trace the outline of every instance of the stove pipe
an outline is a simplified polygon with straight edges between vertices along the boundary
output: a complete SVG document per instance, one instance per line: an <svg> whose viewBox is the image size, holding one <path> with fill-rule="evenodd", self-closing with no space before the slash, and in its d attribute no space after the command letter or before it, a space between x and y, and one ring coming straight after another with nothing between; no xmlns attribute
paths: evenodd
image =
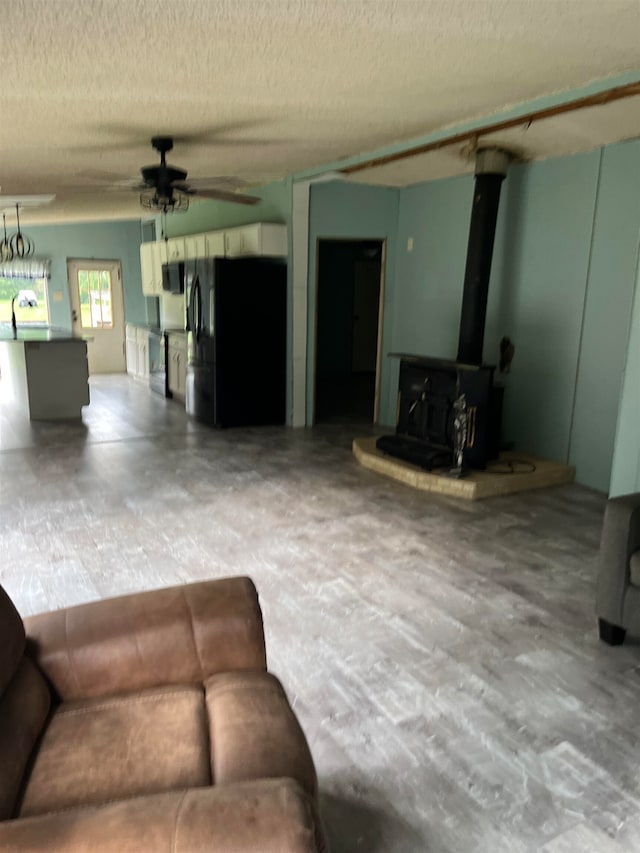
<svg viewBox="0 0 640 853"><path fill-rule="evenodd" d="M476 156L474 196L471 217L466 264L457 360L463 363L480 365L482 361L485 324L489 283L501 186L506 174L510 157L508 153L498 148L486 148L478 151Z"/></svg>

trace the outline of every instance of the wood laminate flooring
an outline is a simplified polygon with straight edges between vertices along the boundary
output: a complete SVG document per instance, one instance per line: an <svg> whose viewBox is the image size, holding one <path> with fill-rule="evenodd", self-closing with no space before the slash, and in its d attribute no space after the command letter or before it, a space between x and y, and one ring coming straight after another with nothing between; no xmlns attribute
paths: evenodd
<svg viewBox="0 0 640 853"><path fill-rule="evenodd" d="M83 424L29 425L0 410L0 580L24 614L131 591L241 573L254 577L264 612L270 669L282 679L307 735L318 767L324 817L334 853L369 851L376 853L522 853L527 850L560 853L640 851L640 644L632 640L614 650L598 642L593 610L595 565L605 496L574 485L468 503L418 492L361 468L351 455L351 440L364 430L341 425L305 430L269 428L216 431L191 423L180 408L125 377L94 378Z"/></svg>

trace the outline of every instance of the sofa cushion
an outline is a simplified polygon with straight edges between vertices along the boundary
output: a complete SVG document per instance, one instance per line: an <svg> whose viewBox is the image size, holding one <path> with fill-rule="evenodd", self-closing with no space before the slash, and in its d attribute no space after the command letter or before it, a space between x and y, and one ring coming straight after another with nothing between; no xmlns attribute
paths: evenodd
<svg viewBox="0 0 640 853"><path fill-rule="evenodd" d="M271 674L256 671L219 674L205 681L206 700L209 716L211 747L211 773L214 784L219 784L269 778L288 777L295 779L314 800L317 793L317 781L313 763L306 740L279 681Z"/></svg>
<svg viewBox="0 0 640 853"><path fill-rule="evenodd" d="M60 705L47 726L24 792L20 816L34 815L80 805L92 805L106 801L210 784L208 732L203 692L199 686L180 686L156 689L105 699L94 699Z"/></svg>
<svg viewBox="0 0 640 853"><path fill-rule="evenodd" d="M255 587L248 577L235 577L202 582L97 601L26 618L24 622L29 641L29 653L46 675L63 701L74 701L185 683L195 684L216 673L240 669L266 669L266 662L262 618Z"/></svg>
<svg viewBox="0 0 640 853"><path fill-rule="evenodd" d="M640 587L640 551L635 551L630 558L630 582L635 586Z"/></svg>
<svg viewBox="0 0 640 853"><path fill-rule="evenodd" d="M2 587L0 587L0 696L13 677L24 654L25 642L25 632L21 618L10 599Z"/></svg>
<svg viewBox="0 0 640 853"><path fill-rule="evenodd" d="M41 675L28 659L23 658L14 676L0 698L0 821L6 820L13 815L28 761L43 728L50 708L50 692Z"/></svg>
<svg viewBox="0 0 640 853"><path fill-rule="evenodd" d="M15 853L19 850L31 853L48 853L52 850L63 850L67 853L86 853L99 850L103 853L147 853L163 851L175 853L231 853L316 853L320 849L314 841L314 827L308 798L294 781L284 779L261 781L160 794L91 807L86 807L0 823L0 851Z"/></svg>

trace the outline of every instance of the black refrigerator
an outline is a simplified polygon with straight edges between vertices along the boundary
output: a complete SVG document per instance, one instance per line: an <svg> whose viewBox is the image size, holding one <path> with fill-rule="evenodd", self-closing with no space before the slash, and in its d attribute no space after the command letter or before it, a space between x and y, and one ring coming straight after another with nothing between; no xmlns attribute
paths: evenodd
<svg viewBox="0 0 640 853"><path fill-rule="evenodd" d="M185 275L185 290L188 349L186 392L186 411L201 422L220 427L277 424L285 423L286 365L286 264L278 260L258 258L212 258L186 262Z"/></svg>

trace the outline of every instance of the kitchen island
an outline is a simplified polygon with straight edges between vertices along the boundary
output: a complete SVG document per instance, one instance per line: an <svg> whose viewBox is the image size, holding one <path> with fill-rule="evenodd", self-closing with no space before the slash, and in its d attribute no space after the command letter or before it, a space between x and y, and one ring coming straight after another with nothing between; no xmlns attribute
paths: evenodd
<svg viewBox="0 0 640 853"><path fill-rule="evenodd" d="M73 337L66 331L49 328L17 329L17 338L13 338L11 327L0 327L0 398L3 404L12 405L31 420L64 420L82 418L82 407L89 404L87 340Z"/></svg>

